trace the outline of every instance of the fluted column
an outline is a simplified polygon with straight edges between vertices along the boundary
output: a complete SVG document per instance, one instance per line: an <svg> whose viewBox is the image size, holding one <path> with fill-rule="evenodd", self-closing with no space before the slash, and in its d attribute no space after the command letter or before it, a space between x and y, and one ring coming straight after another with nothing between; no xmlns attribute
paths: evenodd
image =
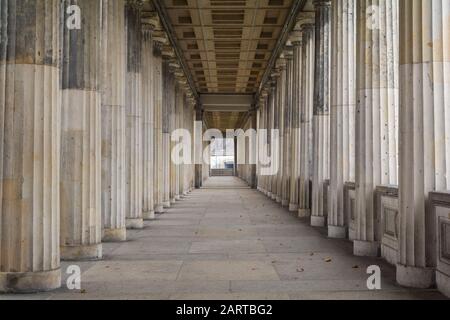
<svg viewBox="0 0 450 320"><path fill-rule="evenodd" d="M292 111L292 104L293 96L292 92L293 84L293 49L291 43L285 50L286 65L285 84L284 92L283 94L285 98L284 109L284 122L283 161L282 192L282 207L289 207L290 189L291 167L291 133Z"/></svg>
<svg viewBox="0 0 450 320"><path fill-rule="evenodd" d="M284 122L285 112L286 94L285 90L286 86L286 76L287 70L286 59L284 58L279 60L279 72L277 86L277 94L275 120L276 125L275 129L279 130L280 142L280 150L277 156L278 167L278 171L276 175L276 193L275 202L282 204L282 185L285 168L283 167L284 161L284 147L285 137Z"/></svg>
<svg viewBox="0 0 450 320"><path fill-rule="evenodd" d="M332 57L331 82L331 120L330 179L330 192L328 226L328 237L333 238L346 238L347 234L344 207L344 188L345 182L355 182L355 119L356 97L356 68L355 64L356 54L356 0L343 0L341 1L332 1L332 42L331 53Z"/></svg>
<svg viewBox="0 0 450 320"><path fill-rule="evenodd" d="M127 128L126 131L126 195L126 226L130 229L139 229L143 228L143 214L142 210L143 188L143 160L142 137L142 120L143 116L142 93L142 55L141 18L142 2L138 0L129 0L126 6L127 49L126 100Z"/></svg>
<svg viewBox="0 0 450 320"><path fill-rule="evenodd" d="M450 143L449 139L450 125L450 11L450 0L419 1L415 0L400 0L400 90L400 234L399 263L397 267L397 280L399 284L410 287L427 288L434 283L433 267L436 260L436 252L442 252L443 248L435 250L435 213L430 210L428 194L432 190L442 191L450 189ZM437 271L436 276L438 287L444 292L450 292L449 276Z"/></svg>
<svg viewBox="0 0 450 320"><path fill-rule="evenodd" d="M202 174L202 170L203 165L198 163L195 163L195 186L197 189L201 188L203 183ZM203 153L203 141L199 141L197 140L199 139L195 140L195 159L199 161L198 162L202 161ZM203 110L201 105L197 104L195 108L196 122L196 124L201 125L199 124L203 125Z"/></svg>
<svg viewBox="0 0 450 320"><path fill-rule="evenodd" d="M171 160L170 151L171 140L170 129L170 118L171 98L173 95L173 91L172 84L173 76L170 72L169 67L169 57L165 57L163 64L163 93L162 126L162 136L163 142L162 149L159 151L162 152L162 184L163 199L162 203L165 208L169 208L171 206L170 195L170 164Z"/></svg>
<svg viewBox="0 0 450 320"><path fill-rule="evenodd" d="M82 0L78 1L64 0L62 4L64 8L75 3L79 6L83 14L80 30L64 28L63 39L62 104L61 135L61 181L60 186L61 204L61 258L67 260L94 259L102 257L101 170L101 92L99 87L101 78L101 20L102 0ZM65 13L64 22L69 14Z"/></svg>
<svg viewBox="0 0 450 320"><path fill-rule="evenodd" d="M325 200L325 180L329 178L329 150L330 146L329 142L330 100L330 82L331 60L331 1L327 0L315 0L314 3L316 14L315 62L314 91L313 142L312 206L311 225L319 227L325 226L326 222L326 216L324 198Z"/></svg>
<svg viewBox="0 0 450 320"><path fill-rule="evenodd" d="M301 103L300 126L300 153L299 190L299 217L309 217L311 213L310 196L311 192L310 187L312 155L312 129L314 80L314 51L315 43L314 24L309 23L302 25L302 35L303 39L302 56L303 56L301 69L302 71L302 86Z"/></svg>
<svg viewBox="0 0 450 320"><path fill-rule="evenodd" d="M300 30L295 30L291 36L293 48L292 77L292 99L291 122L291 136L290 155L291 159L290 182L289 211L293 212L297 212L299 208L299 185L300 163L300 122L301 100L302 89L301 85L302 73L301 67L302 63L302 36Z"/></svg>
<svg viewBox="0 0 450 320"><path fill-rule="evenodd" d="M162 170L163 162L163 153L161 152L163 144L162 125L162 106L163 84L163 74L162 65L163 61L161 55L161 44L157 42L153 44L156 46L156 54L154 57L154 96L153 100L154 106L154 155L154 191L155 213L164 213L163 196L163 174Z"/></svg>
<svg viewBox="0 0 450 320"><path fill-rule="evenodd" d="M59 288L61 283L59 236L59 170L60 98L59 81L60 77L59 40L60 1L56 0L42 2L32 1L16 1L0 0L0 124L1 128L0 141L0 292L29 292L44 291Z"/></svg>
<svg viewBox="0 0 450 320"><path fill-rule="evenodd" d="M126 212L125 203L125 148L126 126L125 97L126 51L125 18L124 20L125 0L112 1L103 0L103 14L104 18L102 44L102 80L101 84L102 92L102 105L101 110L102 132L102 198L101 206L102 210L103 233L102 241L126 241L126 231L125 218Z"/></svg>
<svg viewBox="0 0 450 320"><path fill-rule="evenodd" d="M278 155L274 154L273 149L274 151L274 147L272 144L272 139L271 139L273 132L271 131L275 130L276 126L275 122L276 106L277 95L276 94L276 81L273 77L270 86L269 98L268 115L268 140L270 144L270 152L272 159L274 167L276 167L276 163L278 160ZM267 192L268 190L267 196L274 200L276 197L276 188L274 188L274 181L276 181L276 175L272 174L268 176L268 187Z"/></svg>
<svg viewBox="0 0 450 320"><path fill-rule="evenodd" d="M154 93L153 88L154 75L153 58L153 41L152 34L155 26L151 22L144 19L142 26L142 82L143 88L142 92L143 98L142 105L143 103L143 209L143 220L151 220L155 218L154 205L154 119L154 104L153 97Z"/></svg>
<svg viewBox="0 0 450 320"><path fill-rule="evenodd" d="M374 203L376 187L380 185L397 185L397 147L398 85L398 0L375 1L357 1L357 92L358 96L356 124L356 237L354 243L354 254L361 256L377 256L379 252L379 240ZM369 19L368 11L373 4L378 6L380 21L375 23Z"/></svg>

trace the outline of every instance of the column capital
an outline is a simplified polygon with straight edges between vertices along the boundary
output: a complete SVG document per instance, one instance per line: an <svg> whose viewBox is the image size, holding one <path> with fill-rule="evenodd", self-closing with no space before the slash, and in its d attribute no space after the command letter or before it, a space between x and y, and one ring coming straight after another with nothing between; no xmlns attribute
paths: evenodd
<svg viewBox="0 0 450 320"><path fill-rule="evenodd" d="M313 4L315 9L324 8L331 8L331 0L313 0Z"/></svg>
<svg viewBox="0 0 450 320"><path fill-rule="evenodd" d="M135 9L137 9L139 10L143 8L144 2L143 0L127 0L126 5Z"/></svg>
<svg viewBox="0 0 450 320"><path fill-rule="evenodd" d="M301 46L302 44L303 36L300 30L293 30L290 35L289 40L294 47Z"/></svg>

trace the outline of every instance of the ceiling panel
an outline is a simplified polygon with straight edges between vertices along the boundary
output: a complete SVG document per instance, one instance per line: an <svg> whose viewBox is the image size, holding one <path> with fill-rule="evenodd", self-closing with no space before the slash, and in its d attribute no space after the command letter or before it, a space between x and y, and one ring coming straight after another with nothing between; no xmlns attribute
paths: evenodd
<svg viewBox="0 0 450 320"><path fill-rule="evenodd" d="M283 26L291 8L293 0L164 0L165 6L176 34L177 39L189 66L199 93L245 93L252 94L256 92Z"/></svg>

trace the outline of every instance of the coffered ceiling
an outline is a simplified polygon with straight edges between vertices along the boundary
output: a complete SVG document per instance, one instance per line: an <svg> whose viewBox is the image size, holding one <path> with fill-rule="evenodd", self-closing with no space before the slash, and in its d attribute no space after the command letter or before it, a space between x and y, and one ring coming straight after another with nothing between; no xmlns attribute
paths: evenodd
<svg viewBox="0 0 450 320"><path fill-rule="evenodd" d="M162 0L165 7L179 45L183 53L195 83L196 88L199 93L242 93L252 94L256 92L282 29L293 4L293 0Z"/></svg>

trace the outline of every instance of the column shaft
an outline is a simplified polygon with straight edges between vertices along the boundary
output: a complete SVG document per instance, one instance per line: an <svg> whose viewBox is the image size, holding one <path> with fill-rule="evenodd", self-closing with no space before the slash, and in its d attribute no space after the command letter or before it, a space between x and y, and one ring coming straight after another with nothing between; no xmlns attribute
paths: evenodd
<svg viewBox="0 0 450 320"><path fill-rule="evenodd" d="M128 49L127 55L126 96L127 129L126 152L127 159L126 166L127 171L126 180L126 226L130 229L139 229L143 228L143 214L142 210L143 196L143 159L142 136L143 107L142 100L142 58L141 9L142 3L139 1L129 1L126 6L127 47Z"/></svg>
<svg viewBox="0 0 450 320"><path fill-rule="evenodd" d="M329 146L330 94L331 48L331 9L329 0L314 0L316 15L315 61L314 92L313 142L313 168L312 207L311 226L326 226L326 204L324 200L326 199L325 180L329 178Z"/></svg>
<svg viewBox="0 0 450 320"><path fill-rule="evenodd" d="M102 257L101 177L101 94L99 85L101 78L101 21L102 1L82 0L76 2L83 13L80 30L64 28L63 41L62 104L61 139L61 181L60 185L61 205L61 258L67 260L93 259ZM75 3L71 0L62 1L64 8ZM65 12L64 21L69 18Z"/></svg>
<svg viewBox="0 0 450 320"><path fill-rule="evenodd" d="M429 201L429 192L434 190L439 191L449 190L450 186L450 96L450 1L446 0L420 1L416 0L400 0L400 85L401 89L400 100L400 243L399 254L400 262L397 266L397 280L401 285L420 288L429 288L434 282L434 272L432 268L440 257L436 257L436 252L443 252L443 247L436 251L435 242L445 241L445 234L438 241L436 233L435 213L430 210ZM438 271L436 275L438 286L443 292L450 292L449 283L449 275ZM447 230L447 244L449 235Z"/></svg>
<svg viewBox="0 0 450 320"><path fill-rule="evenodd" d="M126 47L125 20L124 16L125 4L124 0L111 1L103 0L103 16L104 16L101 57L102 61L102 104L101 111L102 133L102 210L103 232L102 241L124 241L126 237L125 217L126 213L125 167L126 159L125 143L126 131L125 88L126 66Z"/></svg>
<svg viewBox="0 0 450 320"><path fill-rule="evenodd" d="M60 63L58 55L60 46L59 39L60 4L59 0L45 1L16 1L0 0L0 125L2 129L0 136L0 292L29 292L44 291L58 288L61 284L59 237L59 228L60 214L59 208L60 104Z"/></svg>
<svg viewBox="0 0 450 320"><path fill-rule="evenodd" d="M359 255L377 256L379 252L379 244L378 225L374 206L375 192L376 187L380 185L397 185L397 136L398 94L398 38L398 11L397 0L377 1L380 18L379 25L371 25L372 21L368 17L370 7L375 2L371 0L357 2L357 84L358 101L357 105L356 138L356 219L357 223L356 238L354 242L354 254Z"/></svg>
<svg viewBox="0 0 450 320"><path fill-rule="evenodd" d="M143 100L142 102L143 106L143 208L142 208L144 220L151 220L155 218L154 206L154 185L155 181L154 176L154 123L155 125L154 116L154 77L153 44L153 26L148 24L142 24L142 78L143 92L142 90Z"/></svg>
<svg viewBox="0 0 450 320"><path fill-rule="evenodd" d="M299 217L309 217L311 213L310 190L312 156L312 119L313 115L314 69L314 55L315 37L313 24L306 24L302 26L303 42L302 55L304 59L302 59L302 84L300 124L300 152L299 191Z"/></svg>
<svg viewBox="0 0 450 320"><path fill-rule="evenodd" d="M291 159L290 182L289 211L297 212L299 208L299 185L300 163L300 116L302 87L301 86L302 72L301 68L302 62L302 39L299 35L293 42L294 47L292 67L293 71L292 82L293 80L292 88L291 135L290 155Z"/></svg>
<svg viewBox="0 0 450 320"><path fill-rule="evenodd" d="M330 193L328 225L328 235L332 238L346 238L347 234L346 217L344 210L344 188L345 182L355 182L355 119L356 97L356 70L355 66L356 52L356 1L352 0L332 1L332 28L333 36L331 53L332 57L331 82L331 117L330 182Z"/></svg>

